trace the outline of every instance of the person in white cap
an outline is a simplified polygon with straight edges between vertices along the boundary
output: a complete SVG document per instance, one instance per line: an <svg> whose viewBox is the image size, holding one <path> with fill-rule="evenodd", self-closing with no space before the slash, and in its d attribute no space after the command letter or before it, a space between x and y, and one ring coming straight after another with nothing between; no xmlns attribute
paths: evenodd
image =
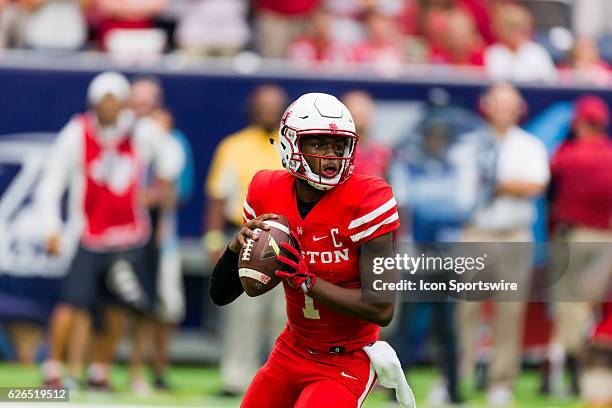
<svg viewBox="0 0 612 408"><path fill-rule="evenodd" d="M73 117L61 131L50 152L46 171L35 199L44 225L47 249L52 255L63 252L61 206L63 194L69 184L71 196L76 200L82 223L79 248L63 281L59 304L54 311L50 323L50 349L48 359L43 366L45 382L48 386L76 385L82 369L84 356L92 325L92 311L111 299L141 312L151 312L154 289L142 285L138 278L142 262L141 248L149 238L151 231L142 184L143 172L150 164L161 184L170 187L182 169L184 157L181 147L160 124L147 117L136 121L133 112L126 107L130 96L130 84L124 76L115 72L105 72L95 77L89 87L87 96L91 110ZM62 383L63 371L62 359L68 352L66 381Z"/></svg>

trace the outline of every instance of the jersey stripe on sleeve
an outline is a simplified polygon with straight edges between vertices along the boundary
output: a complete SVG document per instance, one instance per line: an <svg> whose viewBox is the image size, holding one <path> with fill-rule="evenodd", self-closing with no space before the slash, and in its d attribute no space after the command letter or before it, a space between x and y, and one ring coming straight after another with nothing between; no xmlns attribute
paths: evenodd
<svg viewBox="0 0 612 408"><path fill-rule="evenodd" d="M348 228L351 229L356 228L369 222L373 220L391 209L398 204L393 196L391 199L379 207L375 209L369 213L357 219L353 220L350 224Z"/></svg>
<svg viewBox="0 0 612 408"><path fill-rule="evenodd" d="M359 232L350 236L352 241L356 242L368 237L385 225L390 224L394 222L400 218L397 212L394 213L382 221L376 224L361 232Z"/></svg>
<svg viewBox="0 0 612 408"><path fill-rule="evenodd" d="M245 198L243 205L243 218L245 222L246 222L255 218L256 218L256 214L252 207L248 204L247 200Z"/></svg>
<svg viewBox="0 0 612 408"><path fill-rule="evenodd" d="M352 242L366 241L396 228L399 223L399 216L397 210L397 202L393 196L382 204L362 216L351 221L348 228Z"/></svg>

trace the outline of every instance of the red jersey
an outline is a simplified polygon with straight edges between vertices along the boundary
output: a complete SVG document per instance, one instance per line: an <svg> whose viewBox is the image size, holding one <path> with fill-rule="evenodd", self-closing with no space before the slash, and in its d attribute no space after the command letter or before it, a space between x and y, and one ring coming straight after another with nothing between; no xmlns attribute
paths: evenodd
<svg viewBox="0 0 612 408"><path fill-rule="evenodd" d="M554 186L555 198L551 205L551 219L554 224L562 223L600 229L612 229L612 143L606 135L602 135L597 139L586 141L571 141L562 146L554 156L551 162L551 173Z"/></svg>
<svg viewBox="0 0 612 408"><path fill-rule="evenodd" d="M142 166L135 153L131 135L126 135L111 146L101 144L96 134L92 118L87 113L82 117L84 132L84 167L85 189L83 203L85 222L85 229L81 239L83 244L91 249L104 250L111 248L122 248L138 246L145 243L150 233L150 226L148 216L138 204L138 196L140 177L142 173Z"/></svg>
<svg viewBox="0 0 612 408"><path fill-rule="evenodd" d="M359 247L364 243L399 227L397 205L391 188L383 179L355 174L345 182L328 191L303 219L298 212L295 184L297 179L285 170L265 170L257 173L250 183L244 207L244 218L248 220L265 213L283 214L288 220L291 230L297 233L302 243L302 251L311 271L320 278L345 288L360 288L359 261ZM380 329L378 325L340 313L314 301L301 291L289 287L284 282L289 331L295 338L315 350L327 350L333 346L344 346L347 350L356 349L376 341Z"/></svg>

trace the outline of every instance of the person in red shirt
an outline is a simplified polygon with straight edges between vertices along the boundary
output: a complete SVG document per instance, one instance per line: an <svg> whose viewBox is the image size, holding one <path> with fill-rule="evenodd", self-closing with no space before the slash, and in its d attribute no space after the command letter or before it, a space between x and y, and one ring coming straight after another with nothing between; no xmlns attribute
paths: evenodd
<svg viewBox="0 0 612 408"><path fill-rule="evenodd" d="M355 59L359 62L373 64L376 69L383 73L394 73L401 69L401 65L405 62L406 58L405 50L403 46L397 21L390 16L375 10L371 10L365 17L364 22L367 32L367 39L363 42L354 48Z"/></svg>
<svg viewBox="0 0 612 408"><path fill-rule="evenodd" d="M554 183L554 199L551 205L551 218L557 226L564 225L573 228L587 228L602 231L609 231L612 227L612 142L606 133L606 129L609 123L609 111L605 101L595 96L584 96L577 101L575 108L575 116L570 139L564 143L552 158L551 167Z"/></svg>
<svg viewBox="0 0 612 408"><path fill-rule="evenodd" d="M502 2L499 0L458 0L458 6L469 13L473 19L480 34L487 44L494 42L494 37L492 31L491 10L496 4Z"/></svg>
<svg viewBox="0 0 612 408"><path fill-rule="evenodd" d="M282 0L257 0L254 7L255 11L255 37L256 49L262 56L270 58L281 58L285 56L289 45L295 38L303 34L306 30L308 23L308 19L321 2L321 0L294 0L290 1Z"/></svg>
<svg viewBox="0 0 612 408"><path fill-rule="evenodd" d="M154 18L169 4L168 0L150 0L146 1L136 0L92 0L92 7L91 14L97 28L97 34L100 45L103 49L107 49L109 35L116 30L127 30L150 29L154 27Z"/></svg>
<svg viewBox="0 0 612 408"><path fill-rule="evenodd" d="M248 240L258 238L256 228L268 230L279 213L288 219L293 239L292 245L282 243L277 259L285 267L275 273L282 278L287 306L288 325L278 338L267 362L256 374L242 402L242 407L298 407L337 408L360 407L373 385L377 374L392 380L402 407L414 407L414 401L394 351L386 343L377 341L380 328L389 324L394 314L394 301L377 297L370 303L362 295L362 288L369 288L366 280L371 273L369 256L389 256L392 252L392 232L399 227L397 205L390 186L382 179L352 173L357 136L351 115L345 106L332 95L313 93L302 96L287 109L280 123L278 147L285 170L258 172L252 179L244 205L244 225L231 242L214 269L210 287L211 298L218 306L230 303L243 293L238 266L238 253ZM381 370L381 356L394 364ZM387 350L379 352L372 351L382 346Z"/></svg>
<svg viewBox="0 0 612 408"><path fill-rule="evenodd" d="M559 260L554 254L561 252L558 246L554 246L552 273L559 274L560 279L553 288L556 302L556 325L553 343L564 348L567 357L567 364L572 376L572 392L578 394L578 354L588 334L575 323L591 320L592 311L587 301L601 298L605 294L599 293L601 288L605 289L612 264L609 254L612 240L612 142L606 133L610 115L606 103L599 97L587 95L577 100L570 138L557 151L551 161L552 186L550 212L553 242L590 243L569 245L569 260L565 260L565 254L559 254Z"/></svg>
<svg viewBox="0 0 612 408"><path fill-rule="evenodd" d="M350 48L336 42L332 35L332 26L334 17L326 8L322 7L316 10L311 17L310 24L309 33L295 40L289 47L287 53L287 58L298 63L304 63L308 66L315 62L341 63L346 62L352 59Z"/></svg>
<svg viewBox="0 0 612 408"><path fill-rule="evenodd" d="M431 45L430 56L431 63L439 63L457 65L484 66L484 42L477 30L473 18L465 11L459 8L454 8L446 13L445 24L440 43Z"/></svg>
<svg viewBox="0 0 612 408"><path fill-rule="evenodd" d="M612 79L609 66L601 57L596 40L589 37L583 36L577 38L572 49L568 54L567 62L559 67L562 80L569 82L585 83L603 86L611 84Z"/></svg>
<svg viewBox="0 0 612 408"><path fill-rule="evenodd" d="M360 137L360 141L355 153L355 173L378 177L384 179L387 177L387 170L391 156L391 153L389 148L371 139L371 133L373 124L374 108L374 102L371 96L365 91L351 91L342 96L342 100L352 114L355 121L355 126Z"/></svg>

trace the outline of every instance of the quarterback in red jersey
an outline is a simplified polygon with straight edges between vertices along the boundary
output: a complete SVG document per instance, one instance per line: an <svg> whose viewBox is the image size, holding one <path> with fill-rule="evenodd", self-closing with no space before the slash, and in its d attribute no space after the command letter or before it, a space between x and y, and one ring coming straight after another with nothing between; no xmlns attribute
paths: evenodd
<svg viewBox="0 0 612 408"><path fill-rule="evenodd" d="M294 238L292 244L281 244L282 250L277 258L285 267L275 273L283 279L287 306L288 324L279 337L267 362L257 373L242 402L242 407L360 407L376 380L375 367L371 362L371 354L364 349L377 342L380 327L389 324L394 314L393 301L367 302L362 299L360 267L368 264L359 258L365 253L387 256L392 254L392 231L399 227L397 205L390 187L381 179L352 173L355 148L358 138L351 115L344 105L332 95L313 93L302 96L287 109L280 123L278 147L285 170L258 172L251 182L244 205L244 225L215 267L211 281L211 297L217 305L228 304L243 293L238 272L238 253L247 238L257 239L256 228L269 229L265 221L281 213L287 218Z"/></svg>

